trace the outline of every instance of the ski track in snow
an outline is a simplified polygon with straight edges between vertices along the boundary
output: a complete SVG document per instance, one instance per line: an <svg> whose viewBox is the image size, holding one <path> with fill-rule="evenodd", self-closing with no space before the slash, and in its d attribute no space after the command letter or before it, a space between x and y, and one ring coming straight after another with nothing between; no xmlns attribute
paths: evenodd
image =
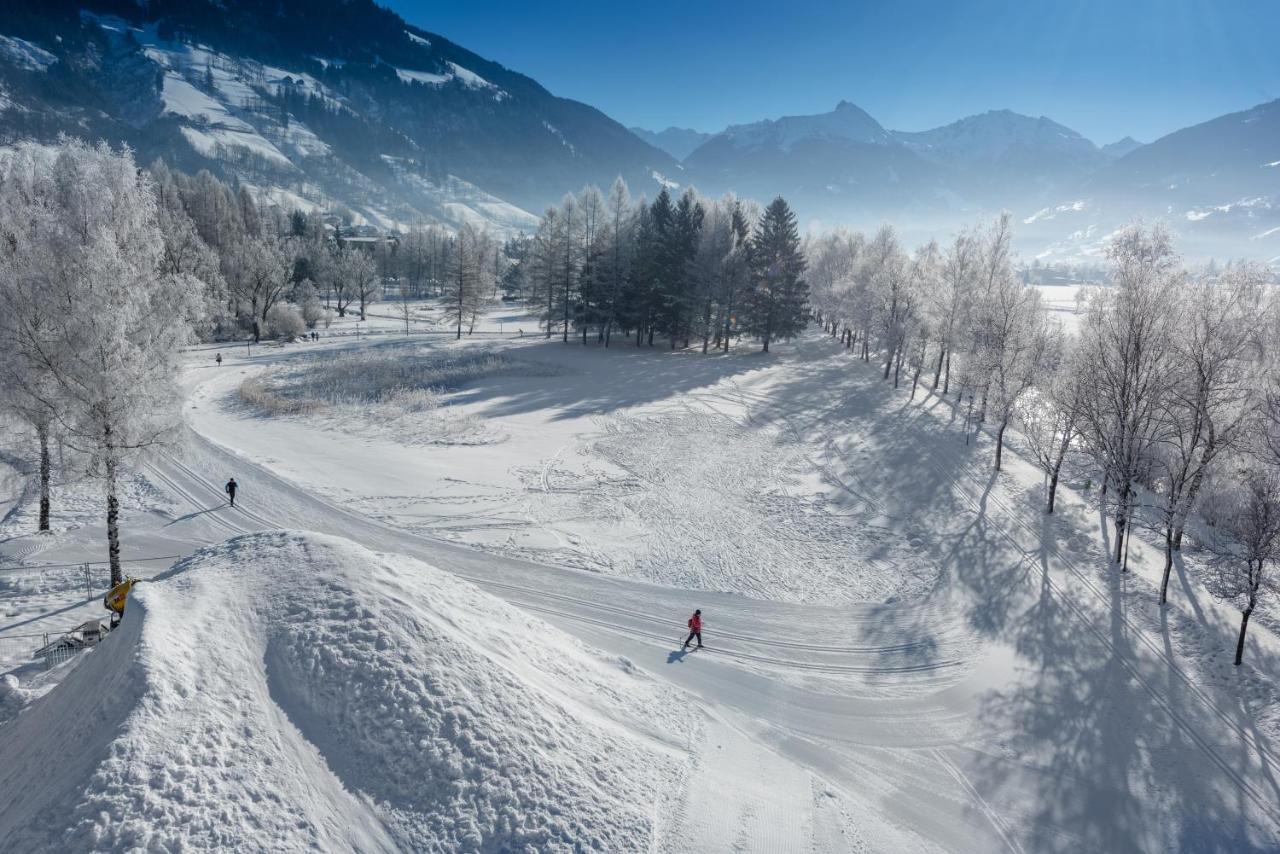
<svg viewBox="0 0 1280 854"><path fill-rule="evenodd" d="M1280 850L1280 791L1264 769L1276 762L1268 742L1280 723L1263 708L1255 730L1219 692L1231 686L1204 674L1218 659L1173 656L1149 612L1127 606L1134 594L1083 558L1093 541L1073 532L1068 551L1030 522L1013 475L990 478L982 453L967 456L946 426L947 409L929 396L911 406L867 376L854 384L884 402L864 404L831 384L827 363L858 373L854 360L819 340L802 344L816 364L800 361L670 395L671 399L605 416L585 407L578 436L540 453L533 488L495 488L487 475L422 484L393 501L326 488L327 502L299 493L288 457L247 462L195 436L181 455L158 459L141 474L187 512L179 527L212 541L233 533L305 526L340 532L383 551L416 554L690 692L710 713L687 780L663 808L671 817L652 838L651 850L1171 850ZM790 588L781 577L782 601L742 598L770 591L770 578L745 573L723 593L687 593L710 554L740 548L723 530L766 532L771 518L790 520L820 538L825 515L847 519L857 538L833 541L859 569ZM669 550L656 567L619 558L619 546L574 519L627 521L625 547L640 555L635 529L647 529L645 548ZM1021 649L1031 638L1011 620L1025 611L1073 639L1052 657ZM708 614L708 649L684 657L670 651L683 639L682 618L695 598ZM198 376L192 423L234 447L243 438L218 417ZM525 531L530 517L553 533L549 548L474 539L483 529ZM716 467L708 432L764 473L756 480L733 476ZM220 475L230 467L258 493L245 507L221 511ZM1216 609L1174 621L1176 643L1207 643ZM1079 747L1065 747L1031 715L1045 703L1064 703L1055 728ZM1070 671L1077 654L1107 661L1105 695L1093 694L1094 670ZM895 492L895 467L909 458L921 487ZM860 573L872 578L845 598L816 594ZM825 553L787 550L787 537L774 531L783 553L809 570ZM409 522L429 491L443 504L428 524ZM882 579L905 564L922 567L919 577L897 580L898 600ZM741 518L702 505L727 487ZM1258 631L1249 654L1274 662L1269 633ZM1275 696L1273 682L1241 682L1259 698ZM560 562L540 569L503 558L503 554ZM1065 530L1074 499L1066 494L1057 526ZM942 503L910 512L922 495L939 495ZM444 536L483 550L463 550L428 538ZM759 558L739 549L735 570ZM1146 570L1137 542L1134 580ZM704 524L679 526L691 514Z"/></svg>

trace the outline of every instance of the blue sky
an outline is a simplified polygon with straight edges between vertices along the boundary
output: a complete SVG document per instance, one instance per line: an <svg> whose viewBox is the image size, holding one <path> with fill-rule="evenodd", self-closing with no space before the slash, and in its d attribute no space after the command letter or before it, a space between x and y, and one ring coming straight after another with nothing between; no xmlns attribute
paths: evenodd
<svg viewBox="0 0 1280 854"><path fill-rule="evenodd" d="M860 105L890 129L921 130L989 109L1007 108L1060 121L1102 144L1129 134L1145 142L1180 127L1280 97L1280 3L1249 0L1078 0L1007 2L896 0L892 2L721 2L714 0L619 2L458 0L445 4L411 0L382 0L411 22L538 80L553 93L593 104L624 124L660 129L672 124L708 131L769 117L829 111L842 98Z"/></svg>

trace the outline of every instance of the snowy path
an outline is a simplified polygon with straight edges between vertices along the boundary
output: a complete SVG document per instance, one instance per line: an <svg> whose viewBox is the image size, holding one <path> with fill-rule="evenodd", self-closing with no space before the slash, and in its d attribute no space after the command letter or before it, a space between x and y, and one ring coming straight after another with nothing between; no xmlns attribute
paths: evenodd
<svg viewBox="0 0 1280 854"><path fill-rule="evenodd" d="M259 468L252 469L253 505L227 520L231 528L308 527L341 533L373 548L420 556L684 687L713 707L739 717L750 738L818 772L848 793L856 793L893 825L908 827L949 850L1063 850L1086 846L1142 850L1220 842L1239 851L1258 846L1257 838L1276 840L1280 799L1271 747L1244 715L1183 671L1145 629L1125 618L1123 578L1105 585L1028 522L999 485L971 470L953 449L953 437L924 446L919 440L943 430L931 404L900 409L894 435L865 452L888 461L909 450L923 465L913 495L936 499L935 551L948 580L922 602L860 606L802 606L678 589L498 557L407 533L332 506ZM795 380L748 389L694 391L690 398L713 397L754 419L785 418L795 430L852 414L795 400ZM163 462L161 471L199 502L213 500L224 471L244 472L252 464L198 439L188 460ZM706 611L711 650L685 657L673 652L692 602ZM860 449L832 440L827 462L853 495L875 495L849 463ZM1143 821L1145 812L1166 816L1165 823ZM201 427L218 434L202 412Z"/></svg>
<svg viewBox="0 0 1280 854"><path fill-rule="evenodd" d="M1259 675L1280 670L1280 650L1268 631L1255 631L1252 668L1238 671L1185 650L1229 648L1231 617L1186 584L1168 613L1144 607L1153 556L1137 542L1130 577L1098 569L1108 529L1093 522L1080 496L1064 495L1060 520L1046 521L1021 493L1034 472L1015 460L1002 478L991 478L984 453L969 457L945 406L929 397L912 404L825 342L809 340L797 356L781 356L648 401L643 417L711 416L791 438L848 510L936 565L936 584L925 594L876 605L840 600L799 603L683 589L630 577L529 561L442 541L378 512L378 503L339 501L345 481L376 495L429 493L439 485L411 466L420 449L395 459L369 460L366 441L335 441L333 433L237 416L216 403L240 375L236 356L220 371L198 368L189 372L191 434L181 450L157 460L143 472L172 508L130 521L124 547L133 556L181 553L240 533L285 528L339 534L377 551L420 557L683 689L711 714L708 738L665 841L666 850L718 850L741 839L742 850L1155 851L1280 849L1280 787L1276 775L1274 715L1257 705L1272 683ZM562 471L549 464L566 442L562 431L517 437L553 493ZM89 527L53 541L39 558L77 560L101 532ZM682 655L683 621L694 606L704 609L708 650ZM902 571L895 551L878 550L865 565L885 574ZM224 505L221 484L232 472L245 488L234 511ZM1229 679L1244 675L1264 684L1239 696ZM73 603L53 623L94 608ZM271 352L255 355L252 365L291 357ZM683 481L659 480L649 488L666 490ZM684 438L663 437L669 451ZM644 369L644 356L624 363ZM29 548L21 539L0 547Z"/></svg>

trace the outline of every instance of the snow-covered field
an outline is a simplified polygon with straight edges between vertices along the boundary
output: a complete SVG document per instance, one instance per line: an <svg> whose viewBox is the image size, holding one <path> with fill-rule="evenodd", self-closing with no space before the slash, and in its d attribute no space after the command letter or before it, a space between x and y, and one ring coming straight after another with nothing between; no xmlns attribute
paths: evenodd
<svg viewBox="0 0 1280 854"><path fill-rule="evenodd" d="M126 518L126 557L212 549L143 586L121 630L93 652L48 674L26 665L0 694L0 828L27 848L505 848L629 850L1280 851L1280 788L1273 777L1280 726L1280 643L1265 624L1252 629L1244 667L1230 666L1238 615L1205 594L1195 551L1182 556L1169 609L1153 605L1162 557L1155 543L1135 538L1126 576L1107 567L1108 531L1091 496L1069 477L1055 519L1042 516L1039 472L1015 453L993 478L987 437L968 445L946 401L894 390L828 340L811 334L767 357L745 351L724 356L536 340L530 319L494 312L470 339L404 334L392 303L360 326L343 319L319 342L267 348L192 351L186 441L139 471L139 508ZM392 409L396 430L341 413L268 415L245 406L238 389L246 379L297 378L318 356L352 352L374 361L427 352L487 353L541 370L497 371L439 388L429 413ZM66 628L102 609L52 578L46 589L14 594L4 629L54 609L29 625ZM88 516L50 551L23 553L29 534L0 541L2 562L54 563L101 554L101 530ZM414 420L442 414L484 427L484 444L418 442ZM703 608L708 650L681 654L684 618ZM231 474L243 485L236 511L220 504L220 484ZM21 784L38 761L50 784L27 791ZM19 526L31 509L20 494L6 510ZM254 532L320 530L361 544L301 533ZM11 491L23 478L15 466L1 480Z"/></svg>
<svg viewBox="0 0 1280 854"><path fill-rule="evenodd" d="M282 386L315 368L313 360L261 368L228 366L194 392L190 416L196 424L212 424L221 441L253 460L266 461L291 480L397 527L511 555L695 589L726 591L786 601L881 601L928 590L937 568L912 540L893 534L876 501L831 472L828 457L844 428L837 423L814 428L752 420L753 398L776 379L777 371L749 353L717 359L621 346L606 352L528 339L401 344L393 339L376 347L376 360L419 359L423 351L486 351L499 365L486 376L441 394L442 407L391 414L378 407L378 425L366 425L362 418L335 419L330 411L274 417L237 405L241 384L262 374ZM470 430L441 429L441 408ZM664 389L683 380L696 388L670 399Z"/></svg>

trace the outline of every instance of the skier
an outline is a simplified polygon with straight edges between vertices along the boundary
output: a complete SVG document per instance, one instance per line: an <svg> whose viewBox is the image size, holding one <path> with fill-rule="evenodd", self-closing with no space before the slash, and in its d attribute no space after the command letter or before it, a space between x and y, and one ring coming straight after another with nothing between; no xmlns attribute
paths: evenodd
<svg viewBox="0 0 1280 854"><path fill-rule="evenodd" d="M222 358L220 352L216 354L215 359L216 364L219 366L222 364Z"/></svg>
<svg viewBox="0 0 1280 854"><path fill-rule="evenodd" d="M687 624L690 630L689 636L684 643L683 649L687 650L691 641L696 637L697 639L697 648L701 649L703 646L701 635L702 622L700 609L697 609L689 619Z"/></svg>
<svg viewBox="0 0 1280 854"><path fill-rule="evenodd" d="M238 486L234 478L231 478L227 483L224 488L230 499L230 506L234 507L236 493Z"/></svg>

